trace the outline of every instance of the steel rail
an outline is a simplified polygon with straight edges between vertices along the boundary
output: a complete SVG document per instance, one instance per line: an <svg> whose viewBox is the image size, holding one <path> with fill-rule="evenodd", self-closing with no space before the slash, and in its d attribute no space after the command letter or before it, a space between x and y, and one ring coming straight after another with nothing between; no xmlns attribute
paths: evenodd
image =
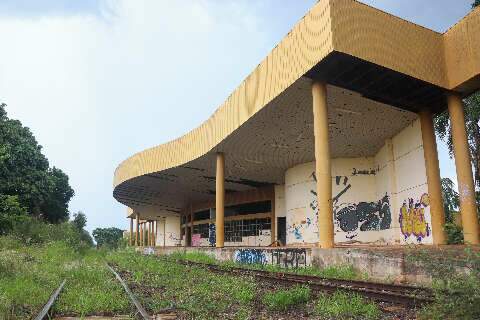
<svg viewBox="0 0 480 320"><path fill-rule="evenodd" d="M34 319L35 320L42 320L47 316L49 311L58 297L66 282L65 278L60 285L53 293L50 297L46 304L44 305L42 309L39 313Z"/></svg>
<svg viewBox="0 0 480 320"><path fill-rule="evenodd" d="M133 294L127 285L117 272L108 264L107 265L107 266L114 274L116 278L121 284L129 297L133 303L144 320L152 320L153 318L154 317L150 316L143 306L140 303Z"/></svg>
<svg viewBox="0 0 480 320"><path fill-rule="evenodd" d="M215 272L243 275L247 274L270 281L280 281L290 283L306 284L315 289L321 291L332 292L336 290L351 291L361 294L375 300L394 303L411 306L419 305L431 302L433 299L429 289L403 285L396 285L370 282L354 280L333 279L314 276L280 272L271 272L263 270L258 270L246 268L232 267L224 268L218 265L213 264L185 261L178 261L186 265L192 265L207 268Z"/></svg>

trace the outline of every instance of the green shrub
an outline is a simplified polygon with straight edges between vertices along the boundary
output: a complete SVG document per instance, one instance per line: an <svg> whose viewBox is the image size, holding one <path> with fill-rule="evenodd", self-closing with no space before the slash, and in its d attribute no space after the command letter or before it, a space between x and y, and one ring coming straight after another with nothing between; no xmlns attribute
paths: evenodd
<svg viewBox="0 0 480 320"><path fill-rule="evenodd" d="M458 253L449 254L445 252L438 256L432 257L432 253L425 251L418 252L409 256L409 259L421 264L425 271L432 276L433 280L432 287L434 291L434 303L425 307L420 314L421 319L480 319L480 252L475 252L468 248L465 251L465 257L461 259L458 258Z"/></svg>
<svg viewBox="0 0 480 320"><path fill-rule="evenodd" d="M79 252L83 252L92 246L92 241L88 234L83 230L78 230L73 224L66 222L59 224L53 224L47 223L42 220L29 216L23 216L14 222L10 234L22 243L26 245L38 245L50 242L60 241Z"/></svg>
<svg viewBox="0 0 480 320"><path fill-rule="evenodd" d="M309 300L311 291L309 287L303 286L296 286L292 288L285 290L279 290L275 292L269 292L265 294L263 298L263 302L270 310L285 311L291 307L303 303L305 303Z"/></svg>
<svg viewBox="0 0 480 320"><path fill-rule="evenodd" d="M447 236L447 243L450 244L462 244L464 239L463 235L463 231L461 227L458 226L454 223L446 223L444 228Z"/></svg>
<svg viewBox="0 0 480 320"><path fill-rule="evenodd" d="M381 313L376 304L367 301L357 294L349 294L341 291L337 291L330 295L325 294L320 296L315 306L315 312L318 316L335 319L378 319Z"/></svg>
<svg viewBox="0 0 480 320"><path fill-rule="evenodd" d="M28 214L26 208L22 207L19 201L17 196L12 196L0 194L0 235L5 234L11 231L15 222Z"/></svg>

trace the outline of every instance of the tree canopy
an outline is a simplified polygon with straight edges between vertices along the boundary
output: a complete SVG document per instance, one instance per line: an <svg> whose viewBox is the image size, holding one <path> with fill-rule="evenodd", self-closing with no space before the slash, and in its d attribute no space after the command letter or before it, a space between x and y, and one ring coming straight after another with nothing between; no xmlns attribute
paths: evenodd
<svg viewBox="0 0 480 320"><path fill-rule="evenodd" d="M108 228L96 228L92 233L98 247L118 248L121 243L121 239L123 238L123 230L113 227Z"/></svg>
<svg viewBox="0 0 480 320"><path fill-rule="evenodd" d="M473 4L472 5L473 8L477 6L480 6L480 0L475 0Z"/></svg>
<svg viewBox="0 0 480 320"><path fill-rule="evenodd" d="M17 197L19 207L25 208L28 213L52 223L56 223L69 220L68 203L75 193L69 184L68 176L61 170L55 167L51 168L47 159L42 153L42 148L38 143L29 128L23 126L20 121L8 118L5 108L6 104L0 104L0 195Z"/></svg>

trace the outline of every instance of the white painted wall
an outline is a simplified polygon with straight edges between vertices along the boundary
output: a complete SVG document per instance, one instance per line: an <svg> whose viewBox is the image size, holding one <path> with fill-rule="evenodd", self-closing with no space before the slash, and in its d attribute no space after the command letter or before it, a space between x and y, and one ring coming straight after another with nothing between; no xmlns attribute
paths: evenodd
<svg viewBox="0 0 480 320"><path fill-rule="evenodd" d="M402 206L409 216L413 216L410 221L413 225L413 233L408 231L412 231L405 223L409 224L409 219L403 220L403 228L400 233L401 243L423 243L428 244L433 242L431 230L431 221L430 208L428 198L428 189L424 159L423 143L421 133L420 121L418 119L392 139L394 148L395 165L397 176L397 192L398 206L396 209L399 216Z"/></svg>
<svg viewBox="0 0 480 320"><path fill-rule="evenodd" d="M350 243L354 242L386 244L405 243L431 243L430 214L427 197L423 196L427 190L421 131L418 119L386 143L373 158L344 158L332 159L332 179L335 238L335 243ZM314 178L315 164L311 162L293 167L286 171L284 188L285 208L287 215L287 244L312 244L318 242L318 235L316 189ZM276 199L282 196L282 188L275 188ZM401 210L405 213L400 220ZM417 206L416 210L408 206Z"/></svg>
<svg viewBox="0 0 480 320"><path fill-rule="evenodd" d="M181 245L180 232L180 217L176 216L168 216L164 218L159 218L157 223L156 242L156 246L177 246Z"/></svg>

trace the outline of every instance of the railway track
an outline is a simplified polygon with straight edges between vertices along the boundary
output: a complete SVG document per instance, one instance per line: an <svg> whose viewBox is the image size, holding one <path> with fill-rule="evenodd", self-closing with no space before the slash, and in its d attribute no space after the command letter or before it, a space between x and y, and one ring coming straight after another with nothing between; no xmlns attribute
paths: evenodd
<svg viewBox="0 0 480 320"><path fill-rule="evenodd" d="M159 315L153 316L149 315L145 308L141 304L131 291L125 282L112 266L106 264L106 266L115 276L115 278L119 281L132 303L135 307L137 311L136 316L144 320L163 319L176 319L170 314L165 316ZM65 286L66 280L63 280L59 287L54 291L47 302L43 307L36 317L32 319L37 320L51 319L51 314L48 313L52 308L57 300L64 286Z"/></svg>
<svg viewBox="0 0 480 320"><path fill-rule="evenodd" d="M325 292L332 292L339 290L358 293L368 298L378 301L414 307L426 304L433 301L432 293L429 289L403 285L396 285L353 280L349 280L333 279L321 277L281 272L275 272L237 267L230 267L226 268L215 264L211 264L187 261L177 261L181 264L206 268L214 272L239 275L250 275L263 280L291 284L300 284L307 285L314 290Z"/></svg>

